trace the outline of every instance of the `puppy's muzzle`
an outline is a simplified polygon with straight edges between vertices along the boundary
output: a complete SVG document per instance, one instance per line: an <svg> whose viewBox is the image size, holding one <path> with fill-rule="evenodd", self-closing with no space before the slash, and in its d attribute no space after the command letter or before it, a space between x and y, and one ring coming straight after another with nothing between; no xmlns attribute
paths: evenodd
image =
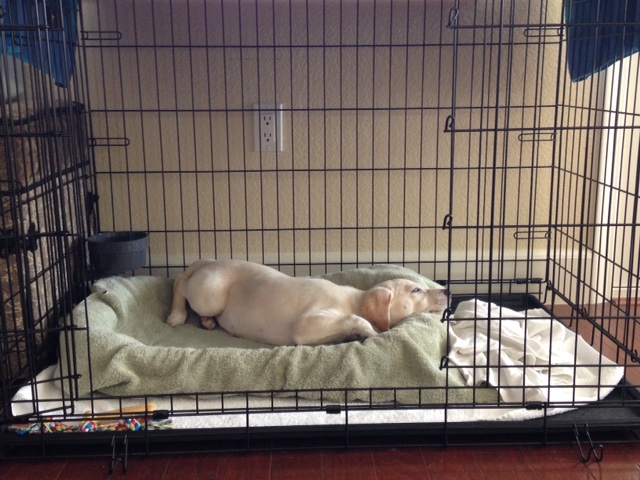
<svg viewBox="0 0 640 480"><path fill-rule="evenodd" d="M449 290L445 288L446 289L437 289L432 291L434 296L433 297L436 308L433 310L439 311L443 311L449 308L451 301L451 294Z"/></svg>

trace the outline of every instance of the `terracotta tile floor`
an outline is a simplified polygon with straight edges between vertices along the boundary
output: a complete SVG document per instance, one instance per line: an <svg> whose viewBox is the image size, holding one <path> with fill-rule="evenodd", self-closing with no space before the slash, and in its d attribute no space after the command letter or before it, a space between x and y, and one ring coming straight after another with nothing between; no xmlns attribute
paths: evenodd
<svg viewBox="0 0 640 480"><path fill-rule="evenodd" d="M637 318L640 312L639 306L633 305L629 308L624 305L620 308L613 304L608 306L589 306L586 310L597 326L580 317L569 307L562 305L554 306L553 313L570 328L577 332L596 349L615 362L626 367L625 374L627 381L635 385L640 385L640 365L622 349L615 344L614 339L637 353L640 348L640 323ZM603 335L602 331L607 332L611 335ZM626 317L625 312L629 312L630 316Z"/></svg>
<svg viewBox="0 0 640 480"><path fill-rule="evenodd" d="M517 446L380 449L329 450L238 454L195 454L136 457L130 458L128 471L124 475L119 463L109 477L109 461L103 458L89 459L34 461L0 461L0 479L55 479L94 480L113 478L166 480L215 479L297 479L310 480L321 479L376 480L391 479L431 480L450 479L458 480L473 479L509 480L544 479L610 479L615 480L640 479L640 444L613 444L605 446L604 460L600 463L593 462L581 463L576 445L528 447Z"/></svg>

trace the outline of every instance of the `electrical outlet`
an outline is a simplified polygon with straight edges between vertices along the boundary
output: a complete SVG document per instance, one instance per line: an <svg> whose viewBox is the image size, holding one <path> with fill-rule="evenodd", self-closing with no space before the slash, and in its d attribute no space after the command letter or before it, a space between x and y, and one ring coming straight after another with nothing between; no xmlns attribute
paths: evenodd
<svg viewBox="0 0 640 480"><path fill-rule="evenodd" d="M282 118L282 104L256 104L254 107L254 150L272 152L279 151L283 151Z"/></svg>

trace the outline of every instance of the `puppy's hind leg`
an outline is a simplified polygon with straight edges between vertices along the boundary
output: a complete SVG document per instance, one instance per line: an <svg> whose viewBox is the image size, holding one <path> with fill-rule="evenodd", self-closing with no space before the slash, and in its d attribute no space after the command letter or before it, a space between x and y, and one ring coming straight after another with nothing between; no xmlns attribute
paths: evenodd
<svg viewBox="0 0 640 480"><path fill-rule="evenodd" d="M209 317L201 316L200 319L201 325L206 329L211 330L216 328L217 324L215 317Z"/></svg>
<svg viewBox="0 0 640 480"><path fill-rule="evenodd" d="M173 327L181 325L185 323L188 315L186 301L183 291L184 283L188 280L188 276L184 274L179 274L175 280L173 290L173 297L171 310L166 322L169 325Z"/></svg>

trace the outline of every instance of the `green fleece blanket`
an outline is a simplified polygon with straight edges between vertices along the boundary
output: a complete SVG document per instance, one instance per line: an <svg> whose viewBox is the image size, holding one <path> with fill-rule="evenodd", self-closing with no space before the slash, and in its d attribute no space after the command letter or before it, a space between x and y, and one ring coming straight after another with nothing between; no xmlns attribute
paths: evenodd
<svg viewBox="0 0 640 480"><path fill-rule="evenodd" d="M345 389L357 389L348 393L348 401L356 400L410 404L492 403L498 401L495 390L472 391L456 368L440 369L441 358L447 353L446 326L438 315L416 314L391 330L361 342L351 342L328 346L275 347L231 336L221 329L202 330L195 315L191 314L185 325L173 328L164 323L171 304L173 281L167 278L139 276L133 278L112 277L96 282L91 295L75 308L71 321L76 328L72 342L70 335L61 334L60 374L66 375L73 364L78 375L78 394L82 396L94 391L113 396L275 391L284 396L293 396L298 390L313 390L298 393L302 398L320 398L319 388L325 401L345 401ZM330 281L365 289L391 278L408 278L426 287L436 287L434 283L410 270L389 264L325 275ZM391 388L406 389L394 392Z"/></svg>

